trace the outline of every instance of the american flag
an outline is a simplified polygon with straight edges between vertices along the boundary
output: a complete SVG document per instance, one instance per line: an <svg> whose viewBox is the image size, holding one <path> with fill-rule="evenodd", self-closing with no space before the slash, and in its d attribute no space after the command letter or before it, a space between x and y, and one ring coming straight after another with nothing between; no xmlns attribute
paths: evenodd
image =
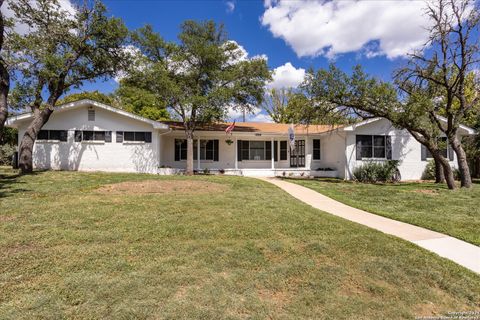
<svg viewBox="0 0 480 320"><path fill-rule="evenodd" d="M235 126L235 121L225 129L226 134L228 134L232 132Z"/></svg>

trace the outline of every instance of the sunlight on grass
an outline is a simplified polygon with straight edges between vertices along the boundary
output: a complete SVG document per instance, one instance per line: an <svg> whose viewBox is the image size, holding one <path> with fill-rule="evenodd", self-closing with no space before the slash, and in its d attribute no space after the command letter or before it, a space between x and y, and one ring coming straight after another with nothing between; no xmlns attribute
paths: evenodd
<svg viewBox="0 0 480 320"><path fill-rule="evenodd" d="M304 180L292 179L288 181L307 187L352 206L377 214L416 225L447 234L480 246L480 185L475 183L471 189L448 190L445 185L426 182L422 183L410 182L395 184L365 184L348 181L323 179L313 180Z"/></svg>
<svg viewBox="0 0 480 320"><path fill-rule="evenodd" d="M429 253L409 243L321 212L299 202L274 186L255 179L223 176L167 177L148 175L62 172L46 172L19 177L3 170L0 180L0 319L52 318L100 319L137 318L174 319L241 319L245 318L320 319L399 319L462 310L474 310L480 307L480 277L453 263ZM196 185L204 183L223 186L209 193L162 192L168 185L177 187L183 183ZM147 180L150 192L104 192L101 186L130 181L137 187ZM163 186L153 188L153 181Z"/></svg>

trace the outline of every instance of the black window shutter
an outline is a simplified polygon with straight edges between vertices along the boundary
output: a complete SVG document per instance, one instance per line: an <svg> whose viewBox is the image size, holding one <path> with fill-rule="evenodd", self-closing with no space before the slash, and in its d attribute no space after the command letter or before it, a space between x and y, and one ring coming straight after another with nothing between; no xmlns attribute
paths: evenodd
<svg viewBox="0 0 480 320"><path fill-rule="evenodd" d="M313 142L313 160L320 160L321 158L321 152L320 143L320 139L314 139Z"/></svg>
<svg viewBox="0 0 480 320"><path fill-rule="evenodd" d="M217 139L215 140L213 140L214 146L213 150L214 154L214 158L213 161L219 161L219 140Z"/></svg>
<svg viewBox="0 0 480 320"><path fill-rule="evenodd" d="M82 140L82 131L78 130L76 130L74 134L74 141L77 142L81 142Z"/></svg>
<svg viewBox="0 0 480 320"><path fill-rule="evenodd" d="M449 143L447 146L447 148L449 161L453 161L454 159L454 152L453 148L452 148Z"/></svg>
<svg viewBox="0 0 480 320"><path fill-rule="evenodd" d="M123 141L123 131L116 131L116 142L118 143L122 143Z"/></svg>
<svg viewBox="0 0 480 320"><path fill-rule="evenodd" d="M68 140L68 131L66 130L62 130L61 132L60 130L60 135L59 140L65 142Z"/></svg>
<svg viewBox="0 0 480 320"><path fill-rule="evenodd" d="M180 161L180 146L181 148L180 141L177 139L175 139L174 142L174 151L175 159L173 160L177 161Z"/></svg>
<svg viewBox="0 0 480 320"><path fill-rule="evenodd" d="M280 160L287 160L287 141L280 141Z"/></svg>
<svg viewBox="0 0 480 320"><path fill-rule="evenodd" d="M112 141L112 131L105 131L105 142L107 143L111 143Z"/></svg>
<svg viewBox="0 0 480 320"><path fill-rule="evenodd" d="M358 134L356 137L356 160L362 160L361 150L362 144L361 139L360 141Z"/></svg>
<svg viewBox="0 0 480 320"><path fill-rule="evenodd" d="M274 161L278 161L278 141L274 141Z"/></svg>
<svg viewBox="0 0 480 320"><path fill-rule="evenodd" d="M267 160L271 160L272 146L271 141L265 141L265 154L266 152L265 159Z"/></svg>
<svg viewBox="0 0 480 320"><path fill-rule="evenodd" d="M237 140L237 161L242 161L242 140Z"/></svg>
<svg viewBox="0 0 480 320"><path fill-rule="evenodd" d="M150 132L145 132L145 142L147 143L151 143L152 141L152 133Z"/></svg>
<svg viewBox="0 0 480 320"><path fill-rule="evenodd" d="M386 136L386 158L389 160L393 159L392 158L392 151L391 136Z"/></svg>
<svg viewBox="0 0 480 320"><path fill-rule="evenodd" d="M427 149L425 145L421 144L421 161L426 161L427 159Z"/></svg>

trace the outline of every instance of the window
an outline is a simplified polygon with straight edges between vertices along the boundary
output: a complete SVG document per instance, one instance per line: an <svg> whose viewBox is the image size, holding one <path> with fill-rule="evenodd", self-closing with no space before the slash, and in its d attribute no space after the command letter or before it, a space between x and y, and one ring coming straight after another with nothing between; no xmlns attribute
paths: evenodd
<svg viewBox="0 0 480 320"><path fill-rule="evenodd" d="M286 161L287 159L287 141L280 141L280 159L281 161L284 160Z"/></svg>
<svg viewBox="0 0 480 320"><path fill-rule="evenodd" d="M82 131L79 130L75 131L75 142L89 141L106 142L111 142L111 131L96 131L88 130Z"/></svg>
<svg viewBox="0 0 480 320"><path fill-rule="evenodd" d="M249 159L250 160L265 160L265 142L263 141L250 141L249 144L250 144Z"/></svg>
<svg viewBox="0 0 480 320"><path fill-rule="evenodd" d="M366 158L381 159L391 159L391 136L375 135L356 135L356 159L359 160Z"/></svg>
<svg viewBox="0 0 480 320"><path fill-rule="evenodd" d="M66 130L40 130L40 131L37 136L37 140L42 141L48 140L66 142L68 137L68 131Z"/></svg>
<svg viewBox="0 0 480 320"><path fill-rule="evenodd" d="M320 139L314 139L313 142L313 160L320 160L321 158L320 141Z"/></svg>
<svg viewBox="0 0 480 320"><path fill-rule="evenodd" d="M219 151L219 140L200 140L200 160L205 160L218 161L219 155L218 157ZM187 139L175 139L175 161L187 160ZM198 161L198 151L197 140L193 140L193 159Z"/></svg>
<svg viewBox="0 0 480 320"><path fill-rule="evenodd" d="M175 139L175 161L187 160L187 140L185 139Z"/></svg>
<svg viewBox="0 0 480 320"><path fill-rule="evenodd" d="M134 142L142 142L151 143L152 141L152 133L150 132L134 132L126 131L124 132L123 133L123 140L121 141ZM117 137L118 137L118 133L117 132ZM117 138L117 143L118 141L118 139Z"/></svg>
<svg viewBox="0 0 480 320"><path fill-rule="evenodd" d="M446 137L441 137L436 141L438 141L438 145L442 156L449 159L450 161L454 161L453 150L448 144L447 139ZM430 151L423 145L421 145L422 162L423 161L425 161L429 159L433 159L433 157Z"/></svg>
<svg viewBox="0 0 480 320"><path fill-rule="evenodd" d="M236 143L238 143L238 161L247 160L271 160L272 154L272 145L271 141L254 141L240 140Z"/></svg>

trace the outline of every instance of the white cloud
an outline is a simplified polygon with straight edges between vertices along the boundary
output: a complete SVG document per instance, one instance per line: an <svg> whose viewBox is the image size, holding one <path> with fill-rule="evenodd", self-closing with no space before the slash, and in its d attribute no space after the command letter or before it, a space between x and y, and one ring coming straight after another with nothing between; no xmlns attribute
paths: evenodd
<svg viewBox="0 0 480 320"><path fill-rule="evenodd" d="M232 13L235 9L235 2L233 1L228 1L224 4L226 4L226 9L227 13Z"/></svg>
<svg viewBox="0 0 480 320"><path fill-rule="evenodd" d="M266 9L261 19L262 25L267 26L275 37L284 39L293 49L299 57L322 55L332 59L339 54L350 52L361 51L368 57L385 55L389 58L395 58L401 56L414 49L421 47L427 39L429 32L425 29L428 25L428 18L424 13L425 1L406 0L402 1L378 0L374 1L324 1L320 0L278 1L265 0L264 4Z"/></svg>
<svg viewBox="0 0 480 320"><path fill-rule="evenodd" d="M285 64L274 69L272 77L274 79L266 87L278 89L285 88L295 88L299 86L303 82L305 75L305 69L301 68L296 68L289 62L285 63Z"/></svg>
<svg viewBox="0 0 480 320"><path fill-rule="evenodd" d="M249 113L248 111L245 115L245 120L249 122L273 122L271 118L259 107L253 107ZM230 122L236 120L234 121L240 122L239 123L243 121L243 111L240 109L235 109L231 106L230 106L227 114L227 118Z"/></svg>

